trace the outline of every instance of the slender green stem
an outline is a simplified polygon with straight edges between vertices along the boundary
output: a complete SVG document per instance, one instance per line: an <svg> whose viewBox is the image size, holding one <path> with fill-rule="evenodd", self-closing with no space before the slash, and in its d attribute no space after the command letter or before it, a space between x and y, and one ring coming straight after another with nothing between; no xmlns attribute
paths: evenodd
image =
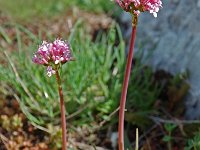
<svg viewBox="0 0 200 150"><path fill-rule="evenodd" d="M128 84L130 76L131 69L133 56L134 50L134 46L136 34L137 17L138 16L134 16L133 19L132 32L131 36L130 45L126 66L124 78L121 97L120 103L119 118L118 133L119 131L118 140L119 150L124 150L124 116L125 110L126 98L128 86Z"/></svg>
<svg viewBox="0 0 200 150"><path fill-rule="evenodd" d="M61 116L62 136L62 150L67 150L67 137L66 133L67 135L66 128L66 124L65 111L65 107L64 102L63 93L62 89L60 76L58 71L56 68L56 79L57 81L59 94L60 98L60 102Z"/></svg>

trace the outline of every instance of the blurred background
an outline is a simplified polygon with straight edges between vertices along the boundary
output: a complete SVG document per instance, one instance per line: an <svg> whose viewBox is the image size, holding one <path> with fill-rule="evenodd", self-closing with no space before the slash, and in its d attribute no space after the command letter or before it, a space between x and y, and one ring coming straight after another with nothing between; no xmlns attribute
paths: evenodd
<svg viewBox="0 0 200 150"><path fill-rule="evenodd" d="M61 38L69 41L76 61L65 64L62 69L62 85L64 90L69 144L69 149L76 150L117 150L117 139L118 109L128 46L131 32L131 21L130 14L123 12L114 1L106 0L17 0L0 0L0 140L0 150L61 150L61 136L59 102L55 77L46 77L45 67L32 64L32 56L43 40L52 41L56 38ZM141 150L187 150L200 149L200 136L198 119L200 115L199 107L200 103L199 80L200 75L199 68L200 54L199 50L200 36L200 0L191 1L183 0L163 0L163 7L158 14L158 18L154 18L151 14L145 13L140 15L137 33L135 54L133 62L133 67L128 91L125 121L125 143L126 149L134 149L136 128L139 128L139 144Z"/></svg>

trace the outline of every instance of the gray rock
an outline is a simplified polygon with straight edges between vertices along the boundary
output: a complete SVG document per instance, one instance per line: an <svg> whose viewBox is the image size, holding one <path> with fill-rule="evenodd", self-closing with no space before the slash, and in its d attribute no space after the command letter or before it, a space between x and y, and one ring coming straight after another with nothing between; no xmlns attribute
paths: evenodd
<svg viewBox="0 0 200 150"><path fill-rule="evenodd" d="M200 117L200 0L163 0L163 8L159 12L157 18L154 18L151 14L147 13L143 13L139 16L139 20L137 32L136 47L136 53L138 53L141 48L144 52L143 62L150 65L155 69L163 69L173 74L189 71L190 75L188 81L191 86L189 93L186 99L186 108L187 110L185 116L189 119L196 119ZM124 33L125 39L129 39L131 32L131 19L129 13L122 13L121 20L122 24L128 24L128 28L124 29L125 35ZM151 52L152 54L147 60L146 58Z"/></svg>

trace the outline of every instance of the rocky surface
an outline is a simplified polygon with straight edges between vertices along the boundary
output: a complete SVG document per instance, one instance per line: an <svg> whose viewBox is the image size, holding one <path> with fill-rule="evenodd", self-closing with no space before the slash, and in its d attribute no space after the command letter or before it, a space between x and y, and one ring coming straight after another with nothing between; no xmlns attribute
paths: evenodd
<svg viewBox="0 0 200 150"><path fill-rule="evenodd" d="M144 13L140 15L137 33L136 48L137 55L142 49L143 55L143 62L144 62L150 65L155 69L163 69L173 74L189 71L189 77L188 82L190 83L191 87L190 91L187 97L185 102L187 110L185 115L187 119L196 119L200 117L200 0L163 0L163 7L159 13L156 19L149 13ZM127 12L121 15L121 21L125 26L124 31L125 29L125 38L128 39L131 33L130 16Z"/></svg>

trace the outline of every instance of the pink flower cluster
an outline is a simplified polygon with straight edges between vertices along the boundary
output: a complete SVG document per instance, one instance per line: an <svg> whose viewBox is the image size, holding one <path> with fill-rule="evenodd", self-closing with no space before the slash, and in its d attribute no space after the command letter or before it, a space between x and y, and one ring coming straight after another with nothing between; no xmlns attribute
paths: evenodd
<svg viewBox="0 0 200 150"><path fill-rule="evenodd" d="M153 14L154 17L157 17L157 12L158 12L160 7L162 7L162 1L160 0L116 0L116 1L124 10L135 14L138 15L140 14L140 12L148 11Z"/></svg>
<svg viewBox="0 0 200 150"><path fill-rule="evenodd" d="M71 60L72 60L71 50L68 42L58 39L57 38L54 42L50 43L43 41L42 45L40 45L37 51L34 55L32 61L37 64L48 66L47 69L47 75L50 76L53 74L55 74L55 70L53 68L60 63L63 64Z"/></svg>

